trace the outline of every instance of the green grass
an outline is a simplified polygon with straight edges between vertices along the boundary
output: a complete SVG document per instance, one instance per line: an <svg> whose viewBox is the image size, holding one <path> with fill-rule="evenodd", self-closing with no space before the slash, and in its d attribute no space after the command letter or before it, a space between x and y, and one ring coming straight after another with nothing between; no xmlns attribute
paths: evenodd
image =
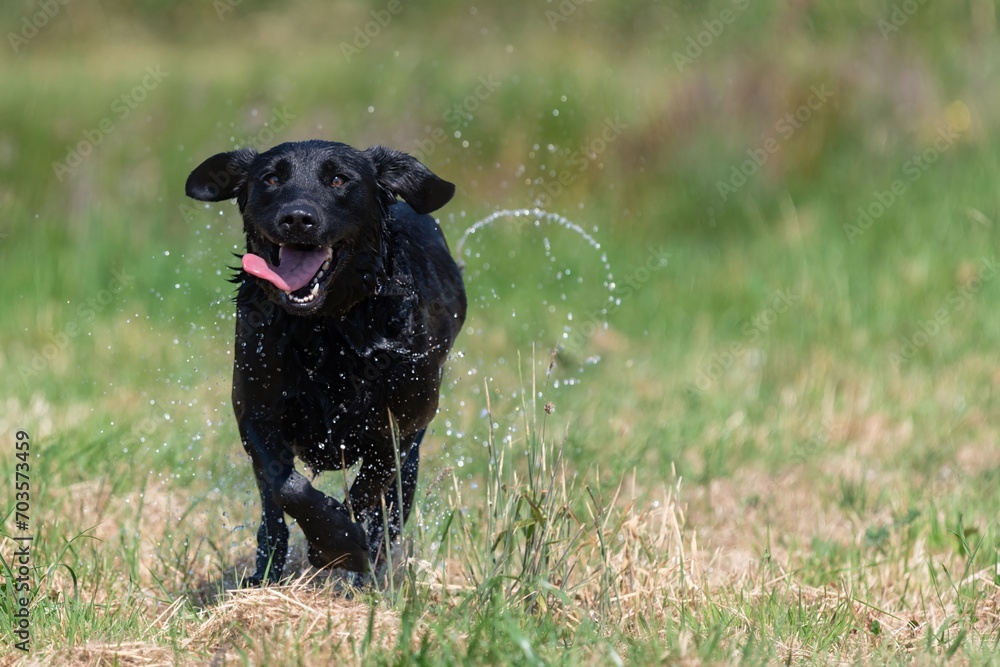
<svg viewBox="0 0 1000 667"><path fill-rule="evenodd" d="M111 1L96 6L68 3L0 68L0 375L0 476L13 485L17 430L31 434L31 658L77 665L212 662L216 664L812 664L995 663L1000 633L1000 544L995 350L1000 349L1000 283L992 273L998 238L995 2L925 3L894 32L879 32L895 3L752 3L683 69L674 60L731 2L581 3L551 27L559 3L516 3L495 7L409 2L348 62L341 46L388 4L240 3L219 17L216 5ZM359 592L306 568L301 537L292 545L293 583L257 591L232 590L252 558L259 500L229 406L233 317L227 267L241 247L240 222L232 204L196 205L183 197L183 179L202 158L238 144L267 145L313 136L420 151L431 169L459 185L457 198L438 214L453 249L466 229L495 210L541 207L575 221L602 245L599 251L559 225L505 218L467 239L464 250L471 316L448 368L439 414L426 441L418 505L391 580ZM10 516L0 538L0 639L13 644L15 526ZM723 202L718 184L775 136L778 148ZM788 137L777 124L824 84L833 93ZM103 123L114 127L68 175L52 167ZM114 102L143 84L149 66L167 72L127 114ZM5 35L39 8L26 0L0 8ZM849 227L892 189L900 189L866 230ZM935 150L937 132L950 125L959 138ZM929 150L934 163L914 173L913 157ZM342 477L321 477L322 489L340 494ZM609 122L625 127L596 145ZM24 657L4 651L0 666ZM580 166L584 147L600 148Z"/></svg>

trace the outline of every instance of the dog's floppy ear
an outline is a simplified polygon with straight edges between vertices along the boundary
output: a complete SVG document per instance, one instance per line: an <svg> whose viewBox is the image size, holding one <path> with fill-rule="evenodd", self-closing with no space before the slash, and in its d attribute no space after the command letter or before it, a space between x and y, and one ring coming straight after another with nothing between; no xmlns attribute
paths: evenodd
<svg viewBox="0 0 1000 667"><path fill-rule="evenodd" d="M249 168L258 153L249 147L233 151L216 154L203 162L191 172L186 182L186 195L196 200L216 202L234 198L246 182Z"/></svg>
<svg viewBox="0 0 1000 667"><path fill-rule="evenodd" d="M455 190L454 184L439 178L420 162L408 154L381 146L374 146L362 152L368 156L374 167L378 183L394 196L399 196L409 204L417 213L426 214L441 208L453 197Z"/></svg>

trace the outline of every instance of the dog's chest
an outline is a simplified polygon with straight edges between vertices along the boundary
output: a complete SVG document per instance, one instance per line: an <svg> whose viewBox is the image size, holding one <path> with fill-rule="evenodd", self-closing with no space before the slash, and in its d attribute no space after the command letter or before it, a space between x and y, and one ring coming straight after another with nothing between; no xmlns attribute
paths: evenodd
<svg viewBox="0 0 1000 667"><path fill-rule="evenodd" d="M413 326L397 314L404 310L397 308L389 318L373 313L360 313L354 318L309 320L278 317L243 339L243 348L238 354L238 372L250 378L251 396L245 396L269 414L271 423L281 429L284 441L292 446L296 453L315 469L332 469L351 464L365 455L367 449L386 439L390 405L399 401L399 394L412 395L401 378L414 376L414 355L409 352L405 332L412 332Z"/></svg>

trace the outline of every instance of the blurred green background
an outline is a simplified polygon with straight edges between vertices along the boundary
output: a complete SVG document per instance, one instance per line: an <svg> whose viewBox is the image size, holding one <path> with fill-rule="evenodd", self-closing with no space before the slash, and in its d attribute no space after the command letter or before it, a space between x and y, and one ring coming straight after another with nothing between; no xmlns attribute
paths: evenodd
<svg viewBox="0 0 1000 667"><path fill-rule="evenodd" d="M227 402L232 289L225 279L243 240L233 205L197 206L183 197L183 179L200 160L220 150L314 137L407 149L458 186L457 196L439 215L454 249L464 230L495 210L540 207L564 216L595 237L599 250L558 224L504 218L468 238L464 250L473 313L452 374L475 396L484 378L496 376L501 396L517 395L517 355L544 363L557 343L566 415L583 450L620 453L608 460L617 471L648 463L659 472L676 465L705 479L746 459L782 462L809 430L773 428L774 416L788 412L804 424L819 423L823 396L850 414L853 394L866 391L894 418L950 426L972 406L993 410L991 364L998 341L997 284L979 270L992 261L999 204L995 182L1000 110L995 3L785 2L512 2L503 7L435 2L10 2L4 4L0 110L0 330L8 416L46 414L52 437L136 439L131 423L149 418L179 443L212 435L199 410L217 413L226 447L236 447ZM777 435L705 455L699 443L708 426L738 411ZM953 398L934 395L938 371L961 368L981 375L955 375ZM479 417L458 395L442 408L467 427ZM932 438L911 447L930 456L940 443Z"/></svg>
<svg viewBox="0 0 1000 667"><path fill-rule="evenodd" d="M741 528L755 536L738 548L767 558L782 545L807 563L803 580L819 582L846 562L858 564L910 529L932 555L955 552L954 537L983 539L976 558L996 564L1000 453L997 443L1000 286L997 275L1000 46L996 2L748 0L684 1L525 0L488 4L424 1L328 2L14 0L0 6L4 42L0 47L0 435L26 428L37 442L39 498L54 498L89 480L104 479L114 494L143 489L151 478L190 494L190 512L210 515L216 489L237 502L223 521L219 554L250 553L257 498L228 404L233 318L229 269L243 244L234 205L202 205L183 197L184 178L204 157L238 146L268 147L284 141L321 137L363 147L379 143L413 153L458 188L454 201L437 213L455 252L466 229L496 211L541 208L567 220L537 214L501 218L467 237L462 247L471 307L469 323L456 348L425 459L428 476L453 465L473 497L486 468L484 444L492 422L506 441L519 442L522 415L534 398L556 403L549 433L565 434L571 468L602 471L606 486L633 472L639 498L680 474L692 485L692 522L710 549ZM804 528L775 490L799 488L817 522ZM85 528L47 517L49 535L68 538ZM715 512L721 480L735 480L727 512ZM757 511L749 529L738 517Z"/></svg>

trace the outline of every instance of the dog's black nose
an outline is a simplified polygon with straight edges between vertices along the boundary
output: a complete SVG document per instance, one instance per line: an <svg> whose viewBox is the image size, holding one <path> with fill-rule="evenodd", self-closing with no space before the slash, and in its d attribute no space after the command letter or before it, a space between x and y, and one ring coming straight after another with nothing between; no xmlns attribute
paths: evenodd
<svg viewBox="0 0 1000 667"><path fill-rule="evenodd" d="M279 214L279 225L289 231L303 231L307 230L317 223L319 217L317 211L313 206L306 204L294 204L282 208Z"/></svg>

